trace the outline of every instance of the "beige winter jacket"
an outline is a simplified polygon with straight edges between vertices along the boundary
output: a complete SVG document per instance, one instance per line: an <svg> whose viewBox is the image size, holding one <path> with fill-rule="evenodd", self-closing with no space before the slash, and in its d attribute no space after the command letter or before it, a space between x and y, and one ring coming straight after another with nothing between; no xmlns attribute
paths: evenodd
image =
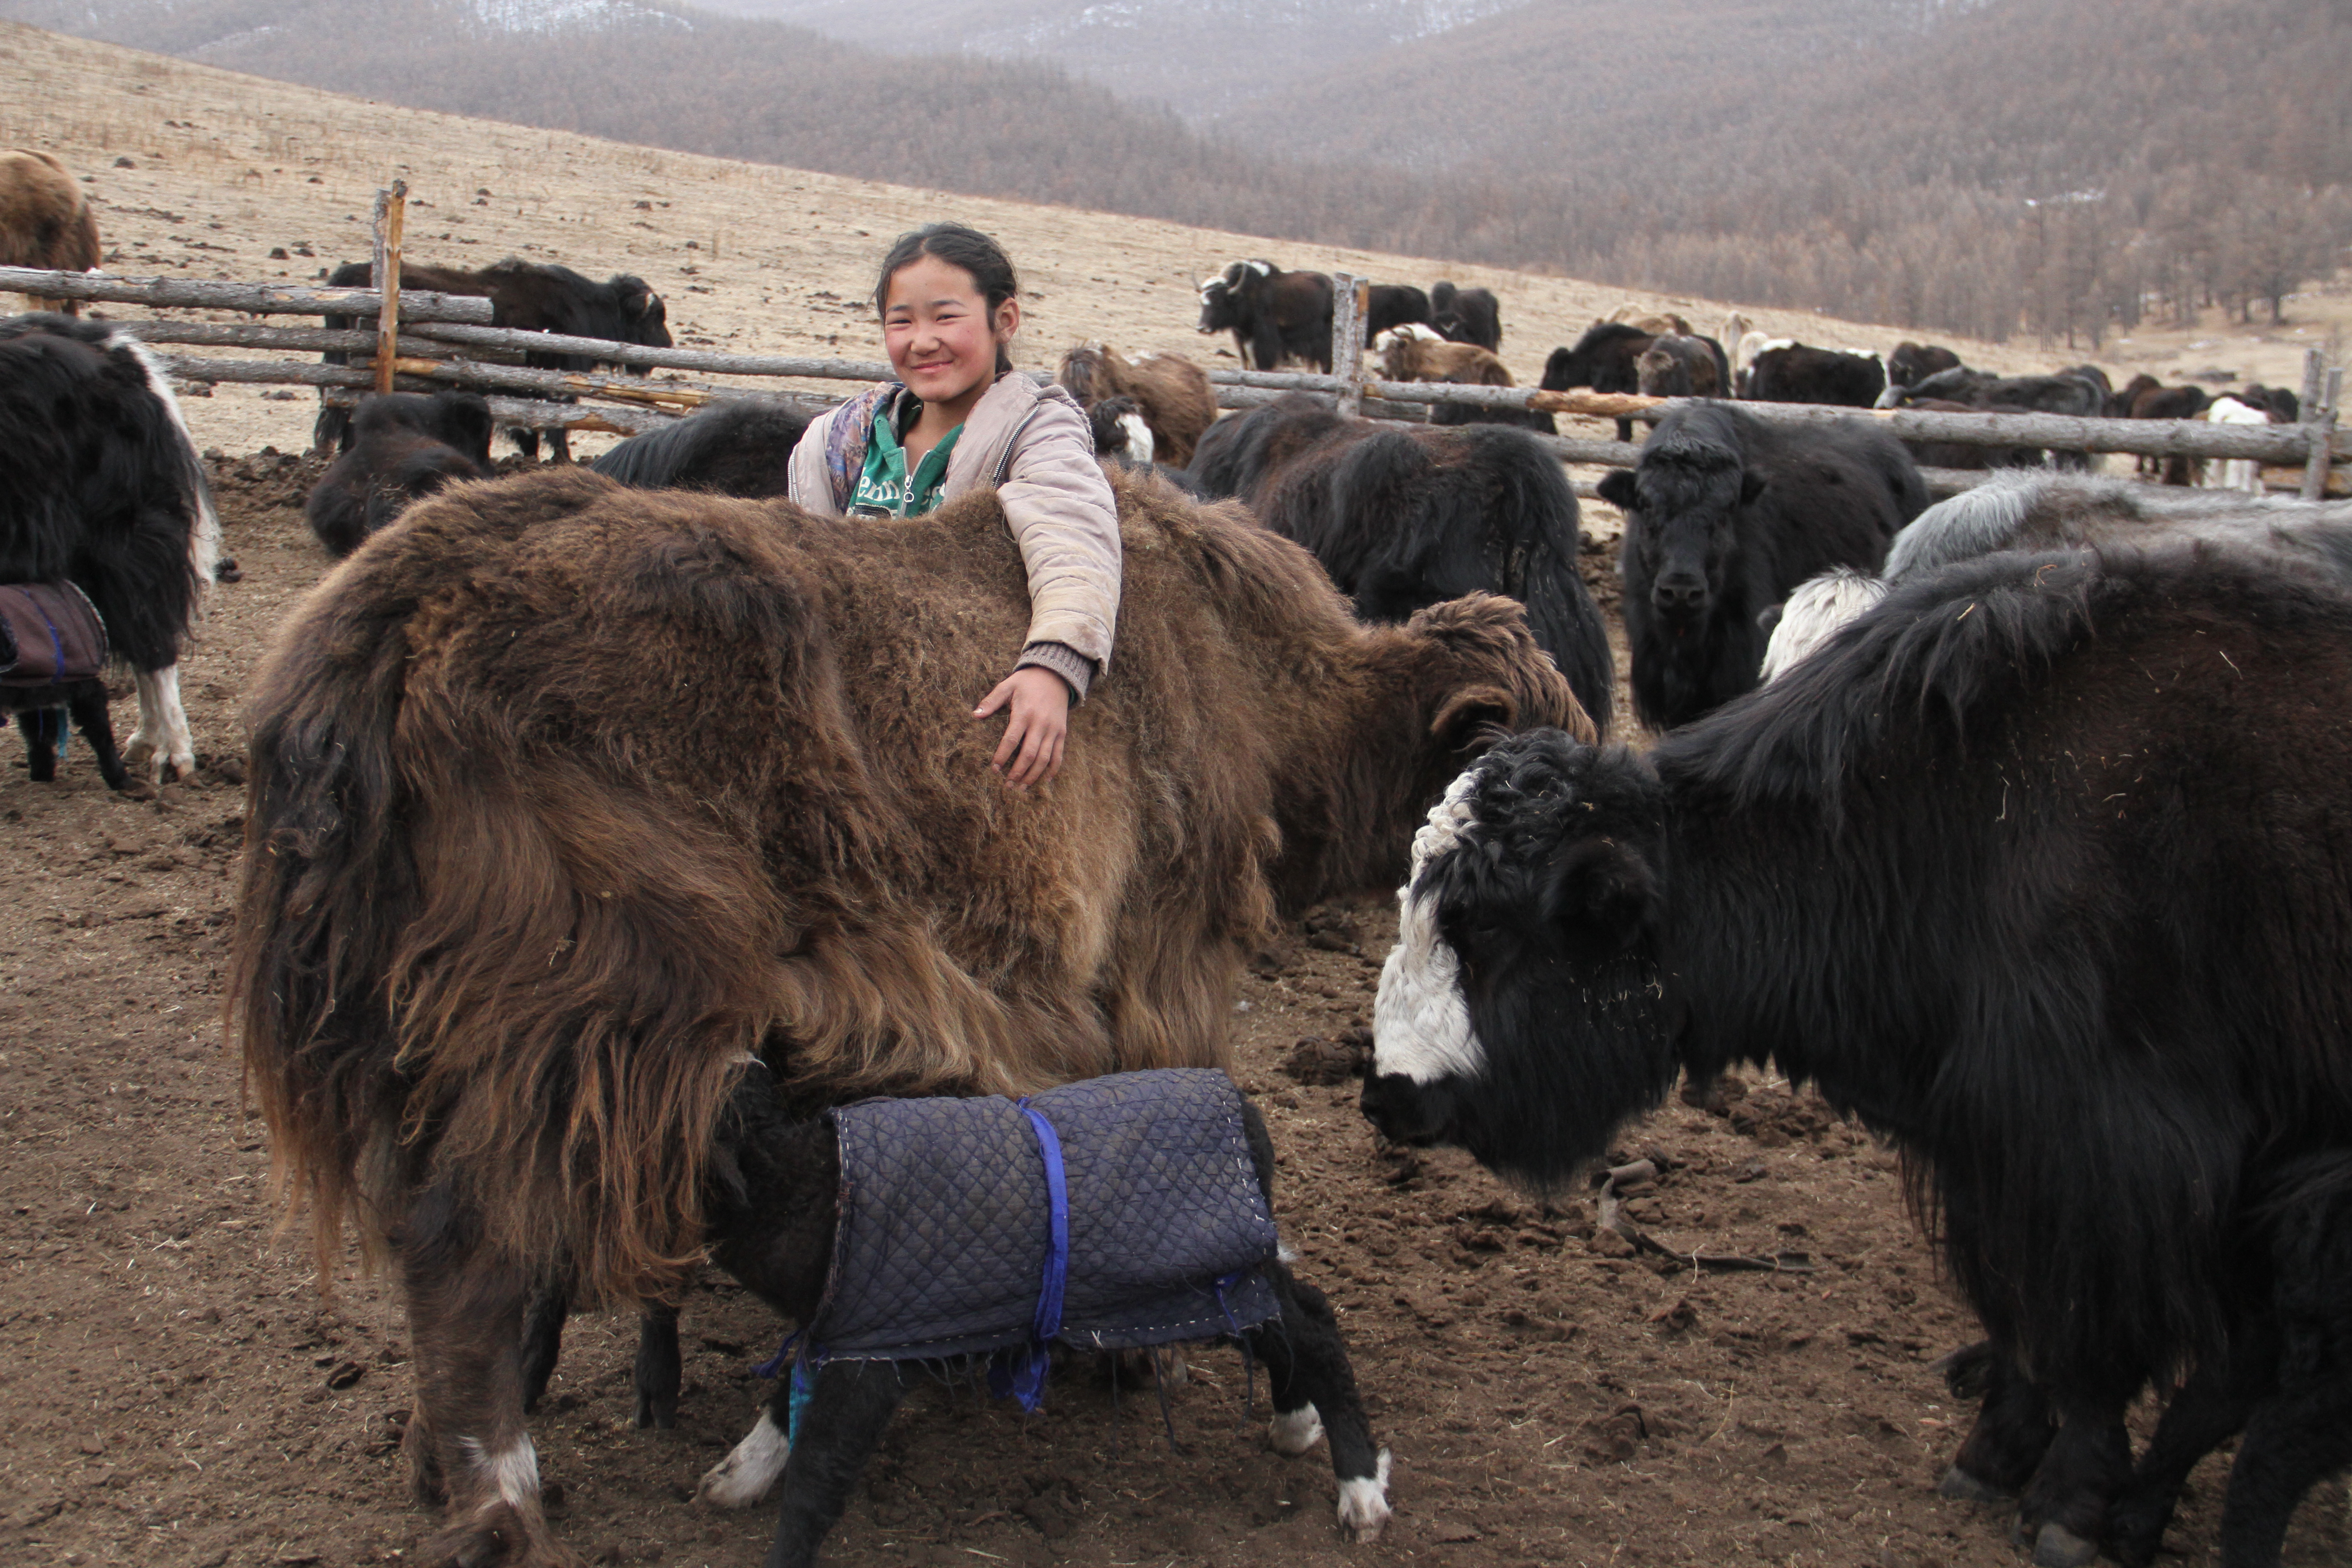
<svg viewBox="0 0 2352 1568"><path fill-rule="evenodd" d="M1080 699L1110 657L1120 595L1121 553L1117 511L1084 414L1066 390L1015 372L1001 376L972 409L950 455L941 501L948 502L983 485L995 484L1010 531L1025 565L1034 615L1017 665L1038 665L1064 675ZM864 462L866 442L876 410L898 387L889 383L813 421L793 452L789 472L791 500L814 513L840 516Z"/></svg>

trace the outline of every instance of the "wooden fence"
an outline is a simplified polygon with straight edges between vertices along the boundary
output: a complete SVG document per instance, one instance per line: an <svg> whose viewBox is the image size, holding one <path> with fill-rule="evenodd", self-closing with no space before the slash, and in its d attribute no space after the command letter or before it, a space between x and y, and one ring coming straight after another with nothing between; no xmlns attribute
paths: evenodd
<svg viewBox="0 0 2352 1568"><path fill-rule="evenodd" d="M173 347L347 353L350 364L167 353L163 362L181 383L313 385L329 400L349 404L368 390L463 387L486 394L500 424L633 434L658 427L716 399L752 395L751 387L688 377L719 376L828 384L781 395L814 411L843 400L841 386L890 376L887 363L657 348L489 326L490 300L399 289L399 189L379 203L379 289L345 289L0 268L0 289L81 300L231 311L257 317L293 315L350 317L350 329L153 318L114 323L151 343ZM2322 495L2331 463L2352 455L2352 442L2336 426L2342 374L2307 350L2300 424L2260 426L2072 417L2043 414L1891 411L1753 402L1739 406L1759 418L1801 422L1860 416L1882 418L1898 437L1978 446L2252 461L2302 469L2301 494ZM1655 422L1683 400L1385 380L1366 374L1361 327L1366 281L1342 273L1336 278L1332 374L1213 368L1207 373L1222 408L1248 408L1300 390L1325 395L1370 418L1423 420L1438 402L1536 410L1576 417ZM1638 461L1638 445L1573 435L1538 437L1566 463L1628 467ZM618 373L546 370L520 363L530 353L567 354L622 368ZM1981 481L1982 472L1927 470L1931 488L1946 494Z"/></svg>

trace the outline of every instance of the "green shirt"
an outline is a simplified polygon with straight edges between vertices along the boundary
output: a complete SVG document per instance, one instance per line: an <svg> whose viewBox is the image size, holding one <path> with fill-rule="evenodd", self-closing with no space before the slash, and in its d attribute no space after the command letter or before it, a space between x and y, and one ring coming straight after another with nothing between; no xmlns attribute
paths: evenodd
<svg viewBox="0 0 2352 1568"><path fill-rule="evenodd" d="M881 410L872 427L863 468L851 498L850 515L908 518L925 515L938 506L950 453L963 427L960 424L934 447L909 475L897 425L901 413L919 416L920 403L903 395L897 400L901 408Z"/></svg>

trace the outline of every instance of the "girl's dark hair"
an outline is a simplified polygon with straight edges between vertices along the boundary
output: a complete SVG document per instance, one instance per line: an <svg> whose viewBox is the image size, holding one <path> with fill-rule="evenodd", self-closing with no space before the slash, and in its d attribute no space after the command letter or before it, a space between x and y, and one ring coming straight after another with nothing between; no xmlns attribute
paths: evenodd
<svg viewBox="0 0 2352 1568"><path fill-rule="evenodd" d="M992 237L961 224L941 222L900 236L884 259L873 297L878 317L886 312L889 282L898 271L924 257L932 257L969 273L982 296L992 331L999 307L1018 296L1018 282L1013 264L1002 247ZM996 369L1000 374L1013 369L1006 348L999 344Z"/></svg>

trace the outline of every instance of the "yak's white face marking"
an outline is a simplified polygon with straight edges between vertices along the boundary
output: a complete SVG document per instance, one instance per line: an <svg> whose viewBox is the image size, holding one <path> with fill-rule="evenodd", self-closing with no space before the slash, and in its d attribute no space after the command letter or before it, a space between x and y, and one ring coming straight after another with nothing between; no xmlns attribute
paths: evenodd
<svg viewBox="0 0 2352 1568"><path fill-rule="evenodd" d="M770 1411L763 1409L757 1424L733 1450L702 1477L698 1489L698 1500L717 1508L733 1510L756 1504L784 1469L789 1452L788 1435L776 1425Z"/></svg>
<svg viewBox="0 0 2352 1568"><path fill-rule="evenodd" d="M1385 1448L1379 1453L1375 1477L1343 1480L1339 1483L1339 1521L1359 1544L1376 1542L1391 1515L1385 1493L1391 1473L1391 1455Z"/></svg>
<svg viewBox="0 0 2352 1568"><path fill-rule="evenodd" d="M133 672L141 721L121 751L127 766L146 768L152 781L161 783L167 765L184 779L194 775L193 734L179 695L175 664L152 672Z"/></svg>
<svg viewBox="0 0 2352 1568"><path fill-rule="evenodd" d="M150 391L163 405L184 445L192 471L197 511L196 524L189 538L188 558L200 595L210 588L219 554L221 531L219 521L207 487L202 483L196 449L171 385L168 374L161 360L142 341L120 329L108 336L106 348L127 350L141 364Z"/></svg>
<svg viewBox="0 0 2352 1568"><path fill-rule="evenodd" d="M487 1452L478 1438L462 1435L457 1441L478 1471L489 1482L499 1499L513 1508L522 1509L536 1506L541 1493L535 1449L528 1434L518 1434L513 1442L494 1453Z"/></svg>
<svg viewBox="0 0 2352 1568"><path fill-rule="evenodd" d="M1425 867L1455 847L1473 814L1469 799L1478 781L1475 767L1454 781L1414 837L1408 880L1399 893L1401 910L1399 942L1384 966L1375 1002L1373 1072L1380 1076L1400 1074L1420 1085L1475 1074L1483 1064L1483 1052L1474 1034L1459 983L1459 959L1437 929L1433 892L1413 892Z"/></svg>
<svg viewBox="0 0 2352 1568"><path fill-rule="evenodd" d="M1127 451L1130 460L1139 463L1150 463L1154 459L1155 443L1151 430L1139 413L1129 413L1121 416L1118 423L1126 433Z"/></svg>
<svg viewBox="0 0 2352 1568"><path fill-rule="evenodd" d="M1294 1457L1306 1453L1323 1435L1323 1425L1315 1405L1311 1402L1292 1412L1276 1412L1270 1422L1269 1437L1271 1445L1277 1453Z"/></svg>

